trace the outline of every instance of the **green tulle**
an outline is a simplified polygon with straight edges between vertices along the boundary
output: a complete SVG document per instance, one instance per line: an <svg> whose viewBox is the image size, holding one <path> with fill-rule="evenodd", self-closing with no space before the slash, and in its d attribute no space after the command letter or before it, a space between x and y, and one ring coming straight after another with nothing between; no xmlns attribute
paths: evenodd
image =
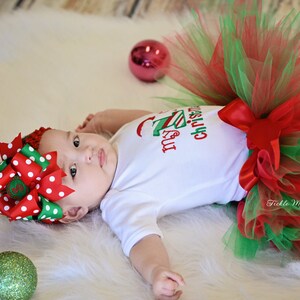
<svg viewBox="0 0 300 300"><path fill-rule="evenodd" d="M300 201L293 198L284 193L281 194L282 198L281 202L281 208L291 216L298 216L300 211Z"/></svg>
<svg viewBox="0 0 300 300"><path fill-rule="evenodd" d="M284 251L291 250L293 246L293 241L299 240L300 236L300 229L296 228L294 228L284 227L280 233L276 234L272 231L271 227L267 224L265 224L265 229L268 240L273 242L274 244L279 250Z"/></svg>
<svg viewBox="0 0 300 300"><path fill-rule="evenodd" d="M296 145L289 145L281 146L280 149L281 154L282 154L288 157L294 161L298 163L300 163L300 139L299 139Z"/></svg>
<svg viewBox="0 0 300 300"><path fill-rule="evenodd" d="M192 11L192 21L185 25L183 33L166 40L174 63L167 74L176 81L170 84L170 80L165 82L173 87L178 83L183 86L177 88L183 96L167 99L179 105L212 104L225 105L238 96L251 107L257 117L268 113L277 106L300 92L300 85L296 84L299 72L299 67L297 46L299 41L300 14L293 10L279 22L274 16L273 12L262 12L260 0L241 1L235 0L227 0L222 6L222 1L218 1L220 9L216 14L220 14L219 21L212 24L207 20L204 12L199 18L198 11ZM222 63L226 74L211 76L210 71L216 67L216 63ZM216 89L212 81L218 82L224 89ZM232 91L228 91L226 84L229 84ZM216 71L217 75L220 71L218 64ZM217 39L219 33L222 40Z"/></svg>
<svg viewBox="0 0 300 300"><path fill-rule="evenodd" d="M278 22L272 13L263 13L260 0L241 1L237 0L227 0L219 20L219 29L220 38L213 37L207 29L209 23L205 24L205 18L200 17L195 10L193 14L193 22L185 27L184 33L171 40L169 46L171 50L173 62L169 75L171 79L165 82L174 87L180 85L177 89L184 96L178 97L164 97L163 99L180 106L209 104L225 105L236 98L240 98L250 107L256 118L264 118L276 107L300 93L299 35L300 21L300 13L293 10ZM236 256L247 259L254 258L258 250L264 248L270 244L274 244L279 250L293 250L293 241L300 241L300 229L284 226L279 223L280 216L283 223L286 217L299 216L300 206L300 201L293 198L297 193L288 195L277 191L272 191L260 180L248 193L243 211L244 227L241 231L246 233L244 237L235 223L224 236L225 245L231 249ZM300 151L300 137L299 131L283 137L280 141L281 161L280 169L276 171L281 184L288 183L286 178L280 176L286 170L287 175L299 175ZM290 159L287 166L282 163ZM255 230L264 231L258 234Z"/></svg>
<svg viewBox="0 0 300 300"><path fill-rule="evenodd" d="M283 228L281 232L277 234L274 233L269 225L265 223L265 237L258 239L250 239L243 236L240 232L236 223L229 228L229 229L223 237L223 241L226 247L232 251L236 257L249 260L254 258L256 255L258 250L266 249L270 245L270 241L276 246L278 250L283 251L287 251L292 250L293 246L293 241L299 240L300 236L300 230L296 228L291 228L287 227Z"/></svg>
<svg viewBox="0 0 300 300"><path fill-rule="evenodd" d="M262 208L261 203L262 202L258 201L259 197L258 187L256 184L251 190L248 194L246 198L244 210L244 217L246 221L251 222L255 222L257 216L261 214L263 209ZM249 230L244 230L247 232L247 236L250 238L255 238L255 234L253 231L249 232ZM256 226L250 226L253 228ZM247 222L245 225L248 226Z"/></svg>
<svg viewBox="0 0 300 300"><path fill-rule="evenodd" d="M257 220L257 216L264 216L264 209L259 200L259 193L258 186L254 186L250 193L248 194L243 212L243 217L247 220L245 224L244 232L246 232L247 237L241 234L236 222L234 223L226 233L223 240L227 248L231 249L236 257L246 259L250 259L254 258L258 250L264 249L272 242L279 250L284 251L292 250L294 241L300 241L300 228L288 227L289 226L283 227L275 232L275 226L273 223L272 217L269 219L270 214L274 214L282 212L287 212L289 216L295 215L299 215L300 208L300 204L294 199L285 194L282 193L282 200L279 202L269 203L267 214L268 214L264 221L264 235L262 238L258 238L254 230ZM274 225L274 229L270 228Z"/></svg>
<svg viewBox="0 0 300 300"><path fill-rule="evenodd" d="M234 33L236 30L232 20L229 18L224 19L222 34L223 41L225 70L228 75L228 79L231 86L238 96L249 104L251 103L251 99L252 91L251 83L248 78L247 74L250 67L248 63L244 58L246 55L244 52L242 43L238 39L234 38ZM229 39L231 40L229 43Z"/></svg>
<svg viewBox="0 0 300 300"><path fill-rule="evenodd" d="M255 115L258 117L268 113L277 106L298 93L300 92L300 87L294 86L291 88L290 83L293 76L298 72L295 68L299 53L295 50L299 37L294 31L299 28L300 14L293 11L283 19L280 23L276 23L272 14L262 13L258 8L257 1L250 1L236 10L222 17L220 24L223 44L224 56L224 66L231 87L235 93L253 109ZM250 42L253 41L253 46L257 51L251 49ZM246 39L244 35L248 35Z"/></svg>
<svg viewBox="0 0 300 300"><path fill-rule="evenodd" d="M232 251L236 257L243 259L253 259L255 256L258 250L264 246L267 243L266 240L259 241L257 240L249 239L243 236L240 232L238 228L236 223L234 223L226 233L223 237L223 241L226 247Z"/></svg>
<svg viewBox="0 0 300 300"><path fill-rule="evenodd" d="M299 86L291 90L289 85L292 77L299 71L295 70L298 52L293 50L295 39L291 38L295 25L299 20L299 13L292 12L277 26L271 15L263 14L258 10L256 1L248 2L252 4L251 8L247 7L240 9L237 14L231 13L221 18L221 27L224 55L224 65L231 87L239 97L250 106L257 118L267 114L274 108L299 92ZM300 207L295 199L283 193L274 197L273 193L264 187L264 192L269 192L269 197L264 195L268 208L262 206L261 197L258 186L254 186L247 196L243 213L247 238L241 234L236 223L231 227L224 237L225 245L231 249L237 257L248 259L254 258L258 250L265 247L271 242L281 251L293 250L293 242L300 240L300 232L298 228L282 227L272 220L272 216L278 216L286 214L290 216L299 216ZM259 39L267 41L267 37L263 36L265 32L272 32L276 30L290 41L280 53L276 47L269 47L264 55L253 56L249 55L250 49L246 49L240 34L244 29L238 26L246 26L243 19L253 15L256 23L256 29L249 38ZM294 145L281 145L281 156L286 156L299 164L300 140ZM258 216L264 220L264 237L258 239L254 231ZM278 37L274 35L270 42L275 42ZM277 67L275 73L274 69L275 62ZM271 202L273 198L278 199Z"/></svg>
<svg viewBox="0 0 300 300"><path fill-rule="evenodd" d="M169 103L172 108L174 104L175 106L176 107L183 107L187 106L191 107L195 106L204 105L206 104L205 100L201 99L190 93L186 93L187 97L186 98L178 97L155 97L156 99L160 99L165 101ZM184 93L183 89L181 92Z"/></svg>

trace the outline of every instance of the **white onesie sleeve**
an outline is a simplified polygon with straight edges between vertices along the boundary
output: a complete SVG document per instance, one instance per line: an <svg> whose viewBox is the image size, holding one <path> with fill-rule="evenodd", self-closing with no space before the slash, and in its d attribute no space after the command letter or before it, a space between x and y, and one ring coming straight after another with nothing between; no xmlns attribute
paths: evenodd
<svg viewBox="0 0 300 300"><path fill-rule="evenodd" d="M157 206L151 197L142 193L133 191L122 191L110 190L102 201L101 206L103 220L109 225L113 232L117 235L121 242L122 248L125 255L128 256L133 246L144 237L151 234L162 236L162 234L157 224Z"/></svg>

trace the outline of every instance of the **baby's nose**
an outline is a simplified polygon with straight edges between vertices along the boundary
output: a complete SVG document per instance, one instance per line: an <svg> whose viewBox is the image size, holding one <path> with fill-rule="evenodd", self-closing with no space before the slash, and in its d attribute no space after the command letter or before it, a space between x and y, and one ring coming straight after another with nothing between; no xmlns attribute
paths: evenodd
<svg viewBox="0 0 300 300"><path fill-rule="evenodd" d="M90 163L92 160L93 155L93 151L92 147L86 147L85 152L84 150L83 159L86 161L84 162Z"/></svg>

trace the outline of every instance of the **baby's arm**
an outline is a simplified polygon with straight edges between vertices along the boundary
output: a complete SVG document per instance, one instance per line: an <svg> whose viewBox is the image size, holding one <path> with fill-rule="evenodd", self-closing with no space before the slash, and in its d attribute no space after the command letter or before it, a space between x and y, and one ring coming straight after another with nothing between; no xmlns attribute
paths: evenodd
<svg viewBox="0 0 300 300"><path fill-rule="evenodd" d="M170 270L169 257L160 237L156 235L149 235L144 238L135 245L131 250L130 255L130 259L133 265L146 281L152 284L152 288L156 300L162 300L166 299L171 300L178 300L182 293L182 290L177 290L179 286L184 286L184 281L182 276Z"/></svg>
<svg viewBox="0 0 300 300"><path fill-rule="evenodd" d="M79 125L76 130L78 132L100 133L104 132L108 132L114 134L125 124L145 115L152 113L144 110L136 110L114 109L107 109L109 110L102 111L95 114L91 114L87 116L82 125Z"/></svg>

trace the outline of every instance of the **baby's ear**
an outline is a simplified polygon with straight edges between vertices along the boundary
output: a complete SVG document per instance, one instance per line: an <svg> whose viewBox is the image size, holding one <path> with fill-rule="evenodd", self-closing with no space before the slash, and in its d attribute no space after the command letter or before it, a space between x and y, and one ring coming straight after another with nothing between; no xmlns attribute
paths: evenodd
<svg viewBox="0 0 300 300"><path fill-rule="evenodd" d="M77 221L84 217L88 212L88 208L84 207L72 207L74 208L70 208L68 211L64 212L64 217L58 221L65 224L75 222L73 221Z"/></svg>

